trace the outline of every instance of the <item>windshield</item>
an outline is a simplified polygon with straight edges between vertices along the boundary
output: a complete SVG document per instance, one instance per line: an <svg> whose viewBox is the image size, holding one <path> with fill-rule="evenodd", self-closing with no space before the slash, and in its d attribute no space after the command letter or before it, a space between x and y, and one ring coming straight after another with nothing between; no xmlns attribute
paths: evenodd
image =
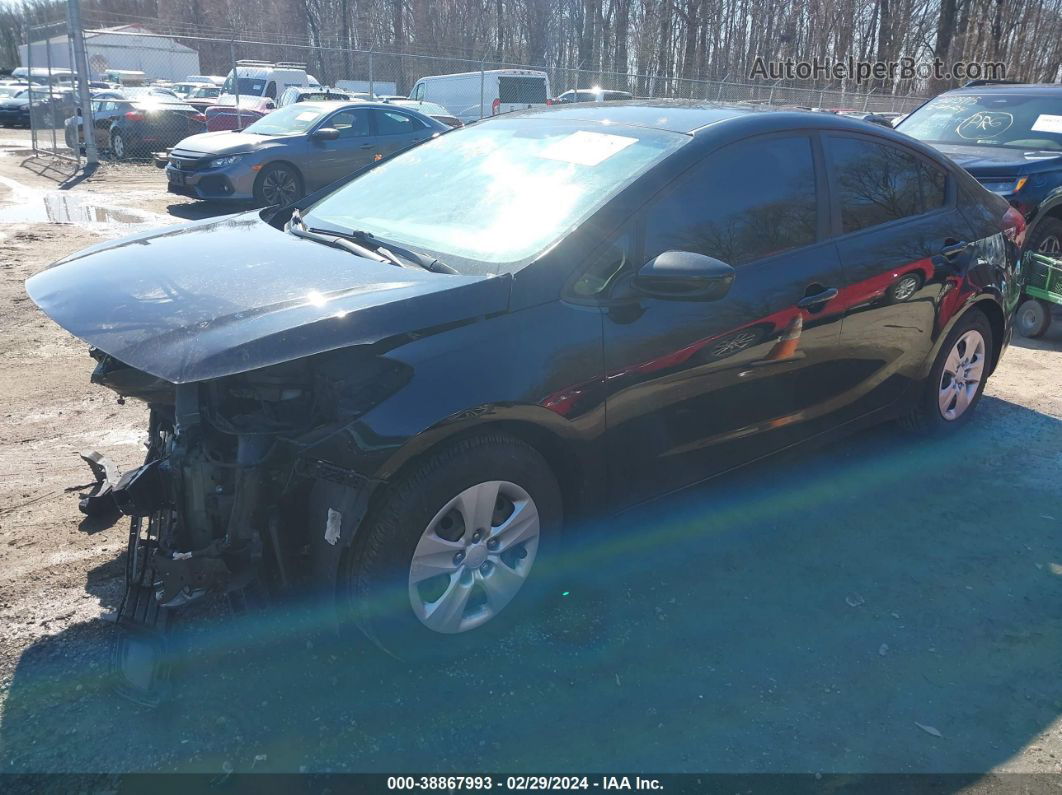
<svg viewBox="0 0 1062 795"><path fill-rule="evenodd" d="M943 95L932 100L911 114L898 126L899 130L919 140L939 144L958 144L1041 150L1062 151L1062 97L994 93L990 94Z"/></svg>
<svg viewBox="0 0 1062 795"><path fill-rule="evenodd" d="M233 76L230 74L226 79L222 87L222 92L228 94L234 94L260 96L263 95L266 85L266 80L262 78L239 77L238 84L234 83ZM234 89L238 87L238 91Z"/></svg>
<svg viewBox="0 0 1062 795"><path fill-rule="evenodd" d="M304 133L325 115L326 111L318 107L302 103L298 103L273 111L245 128L243 132L261 135L294 135Z"/></svg>
<svg viewBox="0 0 1062 795"><path fill-rule="evenodd" d="M655 130L624 128L605 131L580 129L578 124L513 119L492 121L442 135L365 173L311 207L303 216L308 226L336 230L365 230L380 238L431 253L463 272L511 270L541 253L642 172L690 139L686 136Z"/></svg>

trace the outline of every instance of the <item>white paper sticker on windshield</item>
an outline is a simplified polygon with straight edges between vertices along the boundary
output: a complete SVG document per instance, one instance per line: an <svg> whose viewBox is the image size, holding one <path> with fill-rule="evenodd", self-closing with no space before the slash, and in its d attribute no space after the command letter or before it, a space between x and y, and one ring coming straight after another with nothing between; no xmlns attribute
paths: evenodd
<svg viewBox="0 0 1062 795"><path fill-rule="evenodd" d="M1040 114L1030 129L1034 131L1054 133L1062 133L1062 115L1058 115Z"/></svg>
<svg viewBox="0 0 1062 795"><path fill-rule="evenodd" d="M540 157L586 166L595 166L632 144L636 143L637 139L624 136L585 131L577 131L549 145L540 153Z"/></svg>
<svg viewBox="0 0 1062 795"><path fill-rule="evenodd" d="M317 111L304 111L296 116L296 121L309 121L315 119L319 115Z"/></svg>

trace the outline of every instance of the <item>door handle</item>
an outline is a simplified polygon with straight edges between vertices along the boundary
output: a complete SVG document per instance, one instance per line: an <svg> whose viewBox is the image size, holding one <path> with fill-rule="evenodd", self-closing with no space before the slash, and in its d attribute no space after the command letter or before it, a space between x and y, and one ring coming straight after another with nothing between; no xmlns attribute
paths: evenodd
<svg viewBox="0 0 1062 795"><path fill-rule="evenodd" d="M966 250L970 243L963 241L952 241L946 243L940 250L940 255L949 260L953 259Z"/></svg>
<svg viewBox="0 0 1062 795"><path fill-rule="evenodd" d="M827 302L837 296L839 292L837 288L827 288L811 295L807 295L796 303L798 307L804 309L811 309Z"/></svg>

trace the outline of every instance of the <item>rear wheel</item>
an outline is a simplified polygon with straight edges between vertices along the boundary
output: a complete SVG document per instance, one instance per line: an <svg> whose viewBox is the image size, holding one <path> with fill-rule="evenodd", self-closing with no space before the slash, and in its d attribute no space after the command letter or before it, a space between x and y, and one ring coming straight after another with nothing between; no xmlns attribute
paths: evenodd
<svg viewBox="0 0 1062 795"><path fill-rule="evenodd" d="M1016 323L1019 333L1028 338L1034 338L1042 336L1049 328L1051 321L1051 307L1047 302L1034 298L1026 298L1017 311Z"/></svg>
<svg viewBox="0 0 1062 795"><path fill-rule="evenodd" d="M265 206L288 205L298 200L303 194L303 184L301 176L294 167L284 163L274 163L264 167L255 181L254 190L254 195L258 204Z"/></svg>
<svg viewBox="0 0 1062 795"><path fill-rule="evenodd" d="M486 434L459 441L431 455L392 485L357 535L342 575L346 586L340 588L341 612L350 611L356 623L371 639L396 656L415 657L456 654L493 637L533 603L541 588L543 562L558 539L562 504L556 480L542 456L527 444L503 434Z"/></svg>
<svg viewBox="0 0 1062 795"><path fill-rule="evenodd" d="M901 419L901 424L909 430L924 434L953 432L969 420L982 395L992 362L993 336L991 324L982 312L973 308L960 319L941 347L925 385L919 406Z"/></svg>
<svg viewBox="0 0 1062 795"><path fill-rule="evenodd" d="M1026 244L1026 249L1031 250L1044 255L1057 257L1062 256L1062 220L1052 217L1046 217L1036 224Z"/></svg>
<svg viewBox="0 0 1062 795"><path fill-rule="evenodd" d="M111 133L110 140L110 148L115 158L120 160L126 158L129 154L128 148L124 137L120 131L115 130Z"/></svg>

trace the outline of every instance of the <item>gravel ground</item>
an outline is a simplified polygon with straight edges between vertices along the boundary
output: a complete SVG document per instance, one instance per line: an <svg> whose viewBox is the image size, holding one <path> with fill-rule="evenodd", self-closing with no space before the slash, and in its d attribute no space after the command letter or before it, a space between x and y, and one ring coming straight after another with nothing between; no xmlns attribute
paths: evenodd
<svg viewBox="0 0 1062 795"><path fill-rule="evenodd" d="M69 190L57 191L58 173L25 158L26 133L2 130L0 137L0 352L8 376L0 384L0 771L458 771L968 772L1062 772L1062 321L1041 342L1016 341L990 382L975 421L962 438L942 443L915 442L885 427L734 474L697 491L583 533L566 558L569 572L541 613L488 652L447 664L409 666L356 641L332 638L313 605L236 618L220 603L203 604L183 623L173 701L153 711L116 698L103 683L113 614L120 598L125 526L97 527L83 520L68 489L89 479L77 451L100 448L124 469L141 459L145 411L87 383L91 365L84 348L39 313L24 293L23 280L58 258L89 244L135 229L218 212L164 193L161 172L146 166L110 166Z"/></svg>

